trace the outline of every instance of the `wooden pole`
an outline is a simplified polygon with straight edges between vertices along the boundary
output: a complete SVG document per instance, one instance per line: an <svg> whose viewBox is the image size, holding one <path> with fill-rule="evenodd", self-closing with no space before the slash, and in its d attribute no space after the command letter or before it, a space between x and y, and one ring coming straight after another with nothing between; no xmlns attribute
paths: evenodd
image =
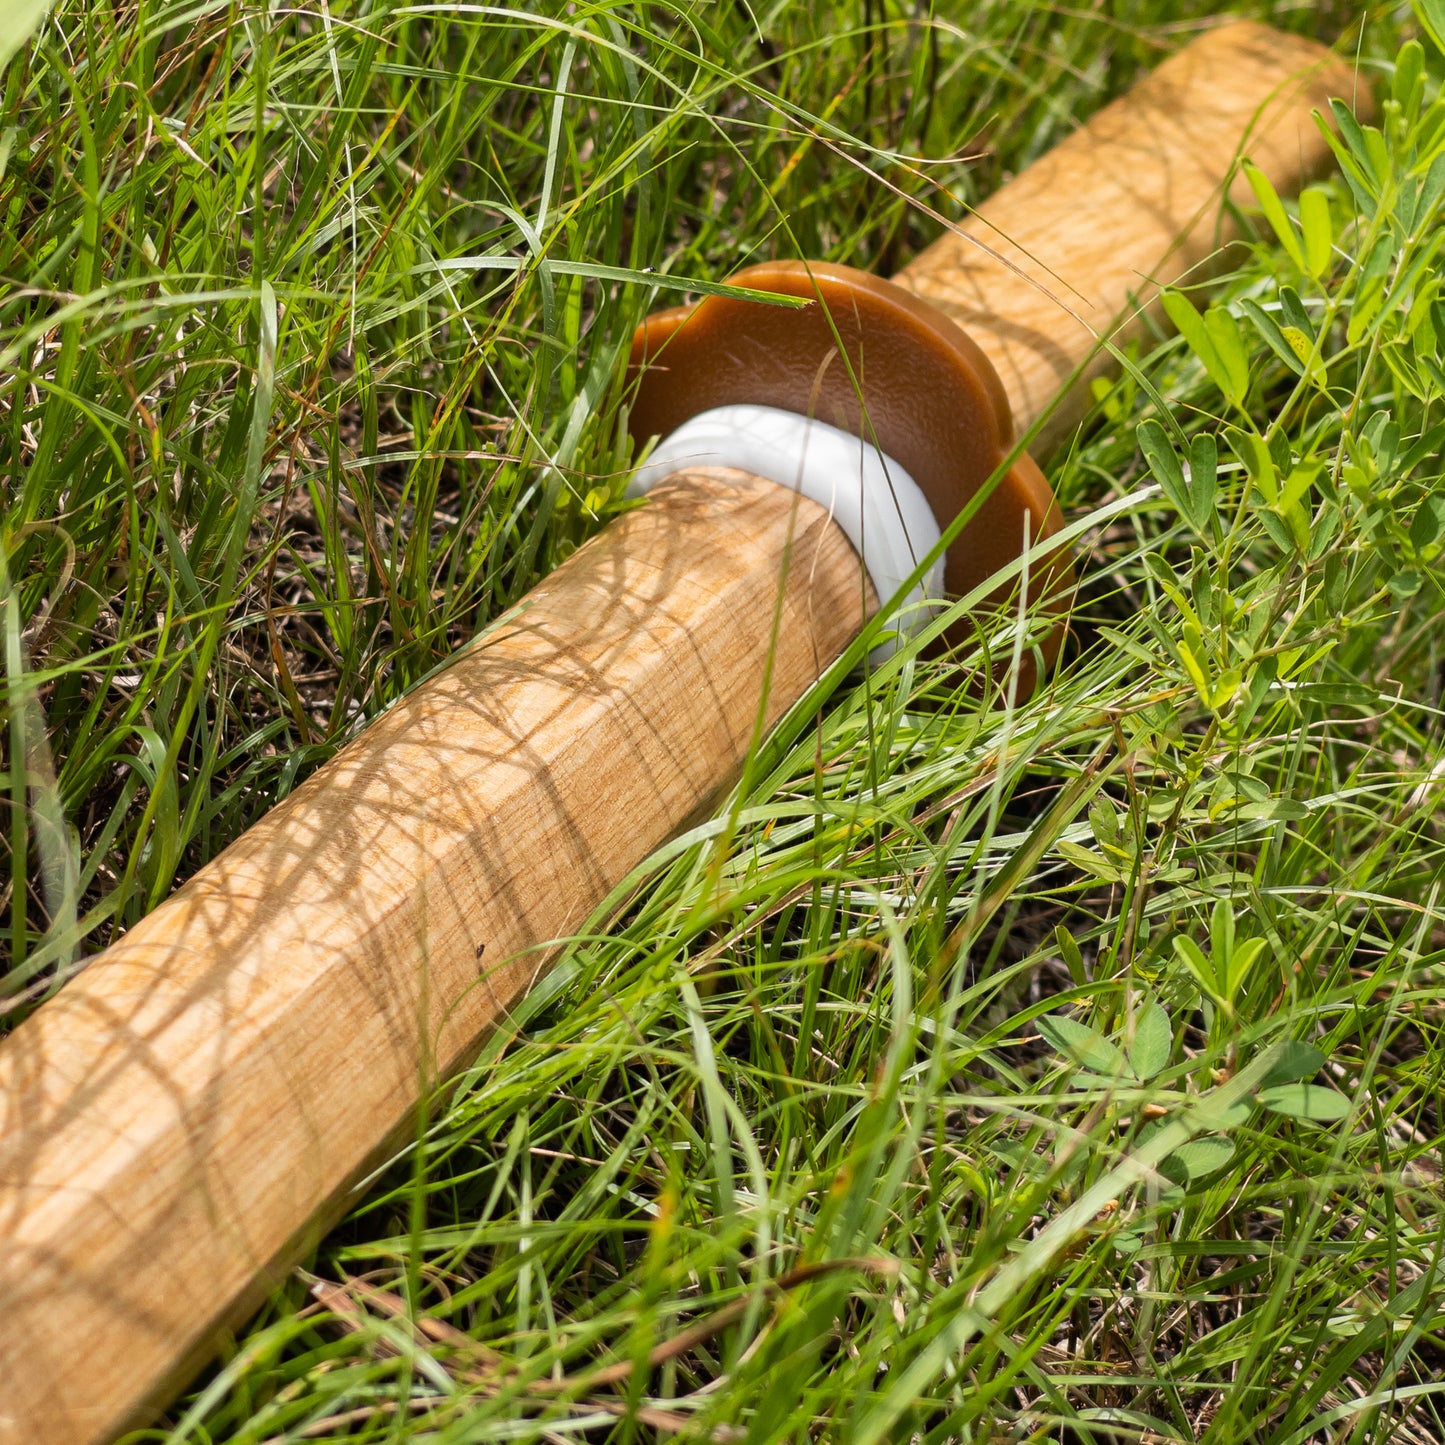
<svg viewBox="0 0 1445 1445"><path fill-rule="evenodd" d="M1371 96L1347 65L1318 44L1243 20L1207 33L1169 59L986 201L956 235L943 236L892 279L955 319L988 357L1004 386L1018 432L1025 432L1055 401L1077 367L1087 364L1080 383L1068 389L1032 443L1040 459L1075 428L1091 402L1086 380L1113 368L1109 351L1093 349L1097 336L1121 346L1144 331L1159 289L1191 274L1204 280L1238 229L1229 203L1253 208L1254 196L1234 162L1247 155L1284 195L1331 166L1331 151L1309 114L1340 96L1368 115Z"/></svg>
<svg viewBox="0 0 1445 1445"><path fill-rule="evenodd" d="M79 1445L109 1438L166 1399L334 1219L352 1185L406 1126L420 1097L460 1064L614 884L729 784L758 729L773 722L850 642L875 604L855 552L821 508L761 479L723 470L680 474L579 551L440 674L408 696L17 1029L0 1051L0 1442ZM1144 282L1201 255L1218 222L1217 193L1265 98L1282 86L1259 162L1285 192L1325 158L1307 114L1328 92L1349 93L1350 77L1323 50L1237 25L1197 43L997 196L965 230L1007 230L1026 270L1046 266L1090 299L1096 329L1110 324ZM1011 402L1024 422L1092 347L1092 333L954 235L921 256L899 279L961 315L998 366Z"/></svg>

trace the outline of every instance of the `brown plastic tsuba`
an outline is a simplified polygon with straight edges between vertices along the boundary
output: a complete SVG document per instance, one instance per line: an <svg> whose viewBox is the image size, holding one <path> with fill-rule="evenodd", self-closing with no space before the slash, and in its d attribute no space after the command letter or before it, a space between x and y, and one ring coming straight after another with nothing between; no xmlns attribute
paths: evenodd
<svg viewBox="0 0 1445 1445"><path fill-rule="evenodd" d="M834 264L779 261L747 267L729 279L738 287L807 298L814 304L791 308L714 294L693 305L649 315L635 333L628 371L631 434L638 446L712 407L741 403L767 405L810 415L873 442L908 471L924 492L941 527L950 524L1001 464L1014 440L1005 390L987 358L956 324L910 292L868 273ZM963 595L1020 555L1026 533L1032 543L1056 533L1061 518L1050 488L1033 460L1021 453L949 549L944 581L950 595ZM1030 593L1058 600L1071 572L1062 548L1031 582ZM1059 627L1044 648L1051 662L1063 634Z"/></svg>

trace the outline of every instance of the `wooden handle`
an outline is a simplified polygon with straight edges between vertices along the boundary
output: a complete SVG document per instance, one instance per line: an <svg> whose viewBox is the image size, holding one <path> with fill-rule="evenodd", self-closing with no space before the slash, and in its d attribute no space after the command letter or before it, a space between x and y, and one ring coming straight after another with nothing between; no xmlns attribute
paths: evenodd
<svg viewBox="0 0 1445 1445"><path fill-rule="evenodd" d="M1223 195L1245 203L1253 199L1235 164L1241 155L1251 159L1285 195L1330 164L1330 151L1310 115L1333 95L1368 102L1349 67L1320 45L1250 22L1235 22L1208 33L1185 48L990 198L959 229L928 248L893 279L949 314L985 352L1003 382L1020 433L1036 422L1081 363L1088 365L1032 443L1039 458L1074 429L1089 404L1087 380L1111 367L1109 353L1096 349L1100 336L1121 344L1144 328L1144 312L1159 290L1202 264L1235 234Z"/></svg>
<svg viewBox="0 0 1445 1445"><path fill-rule="evenodd" d="M681 474L579 551L440 675L408 696L17 1029L0 1052L0 1440L59 1445L104 1440L186 1379L220 1327L256 1302L324 1226L351 1183L409 1123L420 1095L459 1064L549 961L548 943L575 930L610 889L733 778L759 722L773 722L849 643L875 604L854 551L823 509L783 488L735 471ZM781 580L782 622L770 635Z"/></svg>

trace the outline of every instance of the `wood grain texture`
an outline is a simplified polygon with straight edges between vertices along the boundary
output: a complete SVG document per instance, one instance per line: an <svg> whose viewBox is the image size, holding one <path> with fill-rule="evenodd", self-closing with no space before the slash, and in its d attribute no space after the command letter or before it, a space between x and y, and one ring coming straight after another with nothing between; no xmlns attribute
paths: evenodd
<svg viewBox="0 0 1445 1445"><path fill-rule="evenodd" d="M775 721L857 633L874 603L855 552L819 506L742 472L701 470L676 477L583 548L442 672L402 701L24 1023L0 1048L0 1441L70 1445L106 1439L187 1374L222 1322L266 1290L274 1264L289 1264L359 1174L406 1125L422 1092L457 1066L549 960L549 942L574 931L613 886L733 778L759 722ZM782 585L782 615L775 648L769 632Z"/></svg>
<svg viewBox="0 0 1445 1445"><path fill-rule="evenodd" d="M1019 433L1032 425L1086 358L1086 371L1031 444L1040 459L1074 429L1089 404L1086 380L1111 368L1109 353L1095 350L1099 335L1121 344L1144 329L1144 312L1160 288L1205 265L1236 232L1223 201L1254 202L1236 161L1246 155L1287 195L1331 164L1331 153L1310 114L1336 95L1368 109L1369 96L1350 68L1321 46L1252 22L1235 22L1208 33L1185 48L992 196L959 229L939 240L892 279L951 315L988 356L1004 385Z"/></svg>

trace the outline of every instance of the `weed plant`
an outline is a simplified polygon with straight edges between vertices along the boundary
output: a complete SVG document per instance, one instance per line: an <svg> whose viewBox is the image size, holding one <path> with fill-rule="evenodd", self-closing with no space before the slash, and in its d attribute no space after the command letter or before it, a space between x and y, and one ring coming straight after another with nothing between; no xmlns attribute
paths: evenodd
<svg viewBox="0 0 1445 1445"><path fill-rule="evenodd" d="M1222 284L1170 294L1171 330L1130 354L1079 436L1048 468L1075 535L1082 582L1065 660L1034 696L980 695L913 644L870 671L836 667L788 718L724 809L639 868L326 1242L145 1441L658 1440L1370 1442L1445 1440L1442 1137L1441 549L1445 9L1257 4L1248 13L1336 37L1381 99L1376 127L1336 110L1338 174L1284 203L1258 180ZM628 464L618 360L639 316L758 257L804 255L894 270L935 233L916 201L956 216L1206 23L1204 3L777 6L582 3L523 10L382 0L291 9L151 0L110 8L65 2L0 77L0 411L6 755L3 1015L11 1025L620 508ZM1022 654L1042 622L980 617L979 647Z"/></svg>

